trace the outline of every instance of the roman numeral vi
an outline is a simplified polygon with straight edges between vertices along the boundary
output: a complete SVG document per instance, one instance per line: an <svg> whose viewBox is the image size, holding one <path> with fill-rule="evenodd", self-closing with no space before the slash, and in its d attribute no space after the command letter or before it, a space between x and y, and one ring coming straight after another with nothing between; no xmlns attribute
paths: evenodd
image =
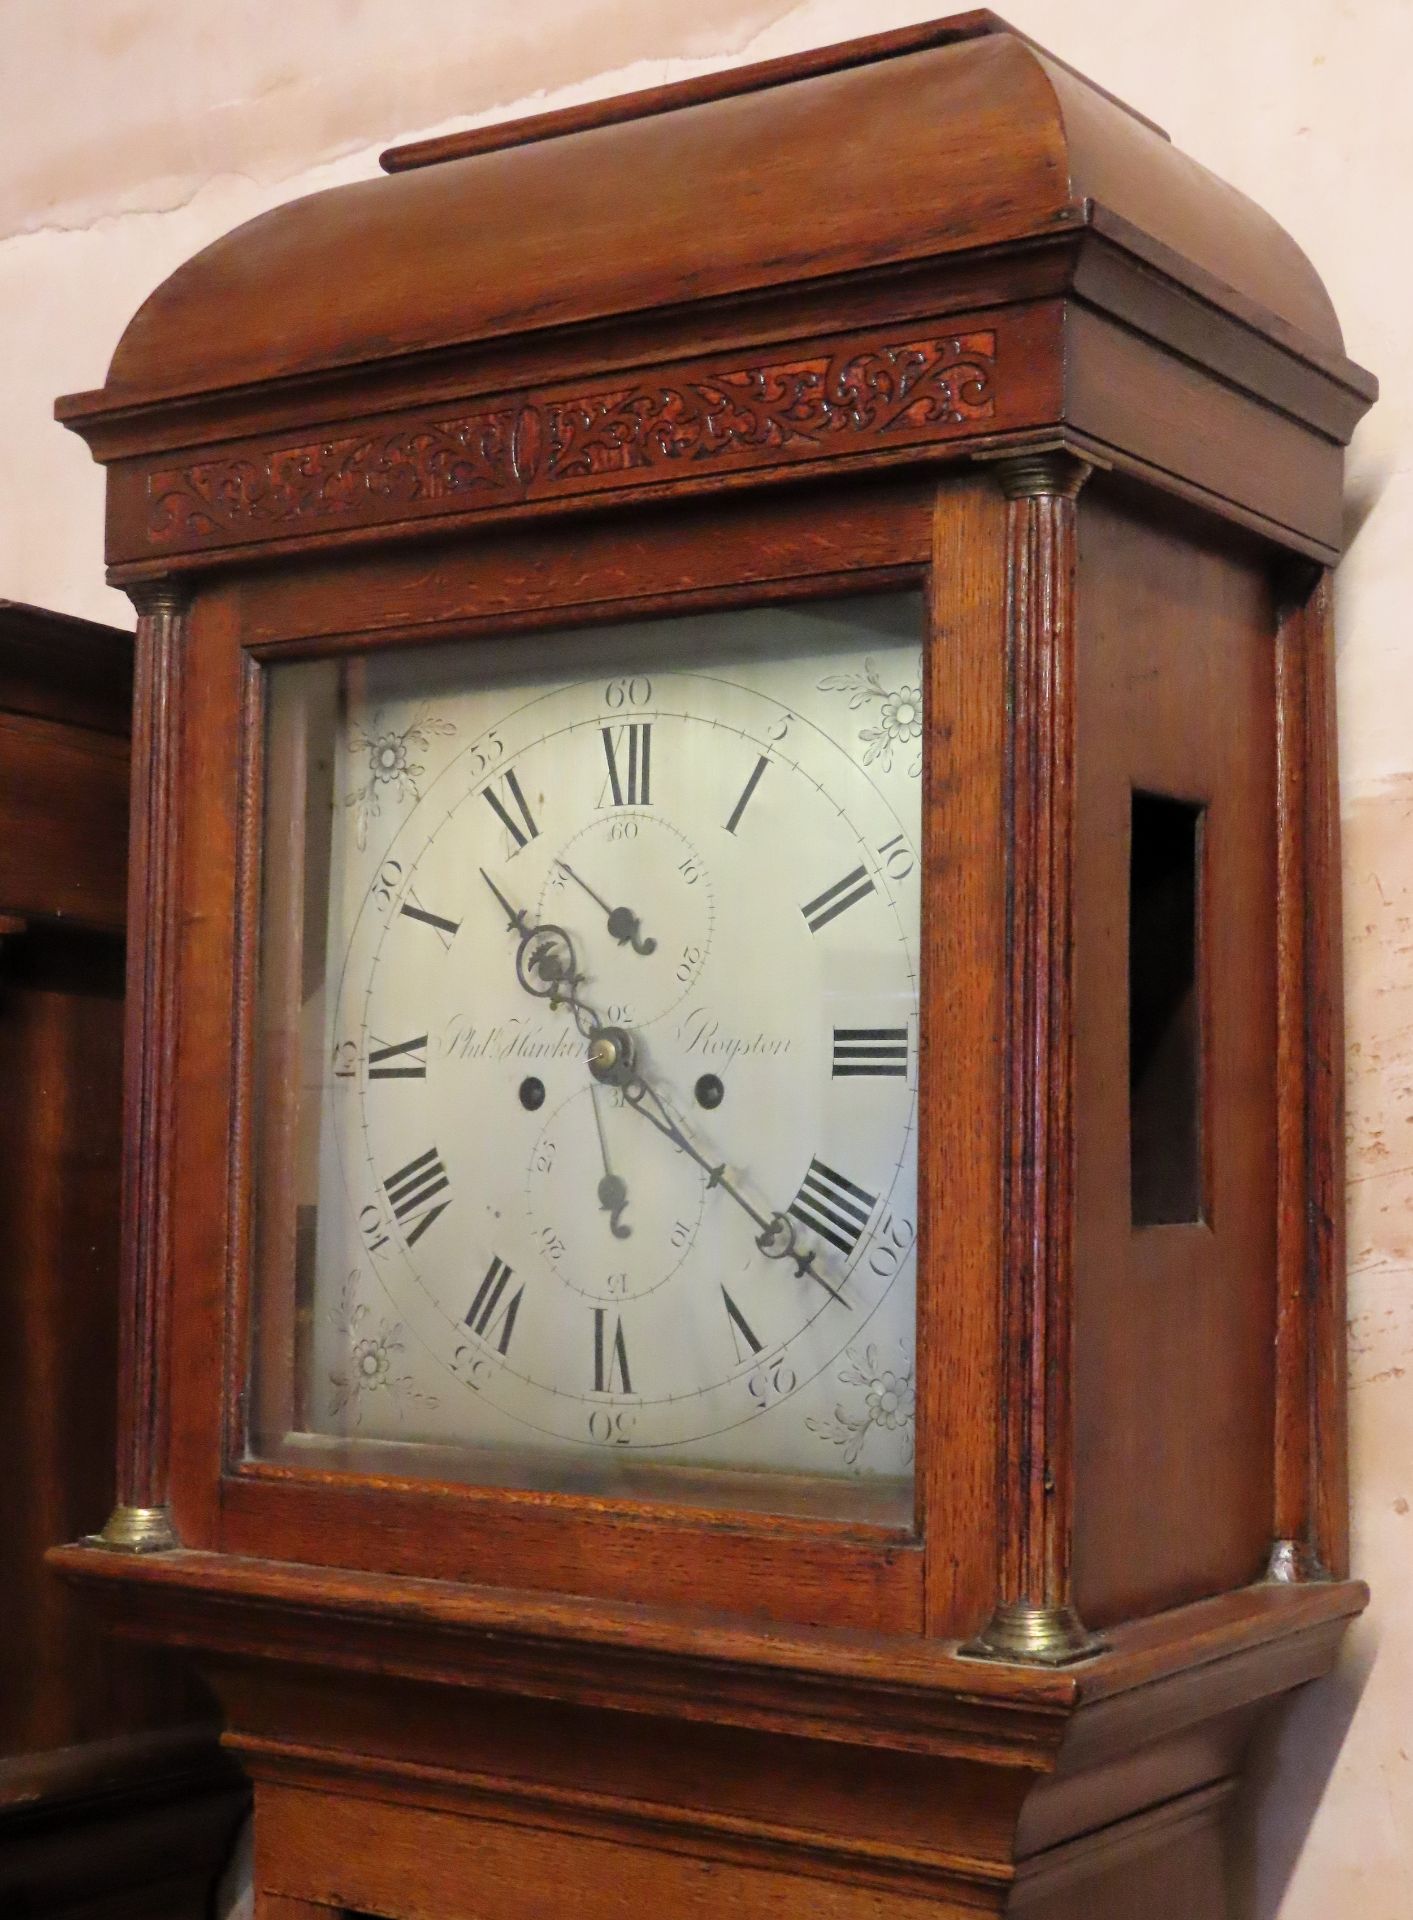
<svg viewBox="0 0 1413 1920"><path fill-rule="evenodd" d="M610 1336L607 1325L607 1308L594 1308L594 1391L632 1393L624 1332L621 1318L615 1318Z"/></svg>

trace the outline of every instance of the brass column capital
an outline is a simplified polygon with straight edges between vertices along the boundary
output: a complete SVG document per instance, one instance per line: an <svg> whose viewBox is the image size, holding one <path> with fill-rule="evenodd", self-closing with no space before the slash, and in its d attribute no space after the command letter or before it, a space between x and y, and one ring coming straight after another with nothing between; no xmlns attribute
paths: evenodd
<svg viewBox="0 0 1413 1920"><path fill-rule="evenodd" d="M1007 499L1016 501L1044 497L1075 499L1093 470L1091 464L1061 446L1051 446L1002 456L994 460L994 472Z"/></svg>

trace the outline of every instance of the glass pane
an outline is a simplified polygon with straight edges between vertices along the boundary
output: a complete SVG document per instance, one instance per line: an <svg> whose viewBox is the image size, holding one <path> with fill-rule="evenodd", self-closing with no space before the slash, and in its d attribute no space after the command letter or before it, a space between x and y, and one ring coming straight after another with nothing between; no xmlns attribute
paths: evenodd
<svg viewBox="0 0 1413 1920"><path fill-rule="evenodd" d="M257 1105L260 1132L251 1447L256 1456L354 1470L909 1523L912 1514L922 603L911 592L274 667L269 673Z"/></svg>

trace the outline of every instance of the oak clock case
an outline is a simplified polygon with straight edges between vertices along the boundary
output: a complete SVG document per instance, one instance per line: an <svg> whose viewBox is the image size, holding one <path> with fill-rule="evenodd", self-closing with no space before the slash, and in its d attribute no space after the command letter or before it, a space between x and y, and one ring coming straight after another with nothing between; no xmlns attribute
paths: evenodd
<svg viewBox="0 0 1413 1920"><path fill-rule="evenodd" d="M53 1555L125 1632L190 1650L254 1784L257 1920L544 1914L572 1895L589 1920L638 1912L1080 1920L1231 1920L1230 1819L1252 1732L1289 1691L1327 1672L1366 1592L1350 1575L1344 1455L1338 871L1330 578L1341 544L1343 446L1376 393L1291 239L1150 124L983 11L770 64L390 152L388 175L279 207L179 268L128 326L103 389L59 406L108 469L108 568L139 607L118 1505L99 1539Z"/></svg>
<svg viewBox="0 0 1413 1920"><path fill-rule="evenodd" d="M917 590L273 666L265 675L266 848L295 791L306 797L295 872L267 850L257 951L267 1049L255 1109L268 1118L255 1187L260 1226L256 1353L268 1375L251 1402L272 1427L251 1437L254 1457L405 1474L912 1522L923 606ZM292 1112L283 1098L289 981L299 978L300 1055L323 1066ZM295 1300L267 1317L296 1331L294 1353L260 1348L260 1296L291 1282ZM280 1175L291 1148L300 1173L290 1193Z"/></svg>

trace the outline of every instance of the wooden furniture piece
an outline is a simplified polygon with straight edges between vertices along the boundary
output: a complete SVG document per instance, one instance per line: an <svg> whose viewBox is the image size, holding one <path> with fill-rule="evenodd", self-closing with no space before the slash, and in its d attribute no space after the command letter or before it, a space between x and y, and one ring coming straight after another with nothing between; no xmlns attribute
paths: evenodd
<svg viewBox="0 0 1413 1920"><path fill-rule="evenodd" d="M45 1549L101 1525L113 1502L117 1367L122 1007L132 635L13 602L0 602L0 1062L5 1092L0 1108L7 1242L0 1278L6 1340L0 1362L0 1442L7 1465L0 1515L4 1634L0 1642L0 1910L9 1915L200 1916L225 1857L244 1795L217 1747L212 1704L168 1658L110 1644L89 1611L44 1564Z"/></svg>
<svg viewBox="0 0 1413 1920"><path fill-rule="evenodd" d="M1150 126L985 12L696 83L391 152L386 178L287 205L220 241L171 276L127 328L104 387L58 408L109 469L108 567L139 608L136 850L119 1504L103 1539L55 1555L128 1633L193 1649L255 1784L257 1914L523 1917L569 1896L593 1920L639 1911L1214 1916L1227 1913L1225 1819L1251 1729L1276 1699L1327 1670L1365 1591L1348 1577L1344 1480L1337 841L1328 574L1340 548L1342 448L1376 388L1348 359L1320 282L1284 233ZM694 870L716 902L705 981L732 1003L713 1028L631 1006L680 939ZM573 1118L590 1155L590 1103L610 1132L559 1216L545 1198ZM920 988L869 1004L886 914ZM645 1209L685 1168L683 1239L655 1256ZM888 1132L866 1099L907 1120L887 1179L837 1157ZM839 820L783 806L802 770ZM620 1273L594 1266L616 1225L634 1227ZM739 1423L703 1441L693 1395ZM894 810L897 836L860 825L876 799Z"/></svg>

